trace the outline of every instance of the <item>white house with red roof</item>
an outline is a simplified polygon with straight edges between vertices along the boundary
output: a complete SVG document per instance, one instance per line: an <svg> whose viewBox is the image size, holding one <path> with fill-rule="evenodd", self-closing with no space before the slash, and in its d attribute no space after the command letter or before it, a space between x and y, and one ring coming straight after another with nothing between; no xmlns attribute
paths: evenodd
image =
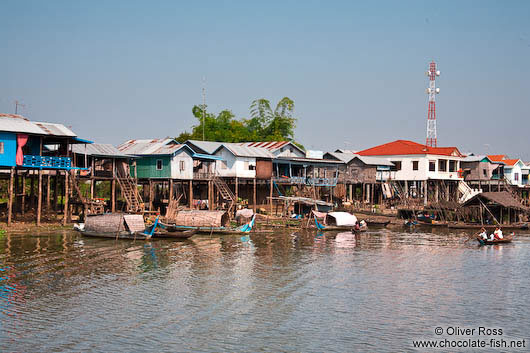
<svg viewBox="0 0 530 353"><path fill-rule="evenodd" d="M520 187L524 186L529 185L529 177L530 167L525 164L522 160L518 159L511 159L506 155L488 155L487 157L491 160L495 162L499 162L504 164L504 177L506 181L512 185Z"/></svg>
<svg viewBox="0 0 530 353"><path fill-rule="evenodd" d="M394 179L401 181L449 180L463 180L459 173L460 167L460 163L464 157L456 147L431 147L411 141L405 140L397 140L392 142L366 149L358 152L359 155L364 156L382 157L387 159L395 165L392 167Z"/></svg>

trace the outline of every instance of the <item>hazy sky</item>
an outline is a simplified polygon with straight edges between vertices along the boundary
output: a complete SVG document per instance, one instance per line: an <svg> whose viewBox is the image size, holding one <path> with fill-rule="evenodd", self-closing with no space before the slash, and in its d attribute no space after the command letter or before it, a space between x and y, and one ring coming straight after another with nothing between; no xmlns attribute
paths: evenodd
<svg viewBox="0 0 530 353"><path fill-rule="evenodd" d="M295 136L306 148L328 150L338 148L361 149L398 139L407 139L425 143L428 79L424 73L431 59L436 60L442 73L437 81L441 91L437 98L438 146L457 146L464 152L505 154L530 160L530 104L528 83L530 79L530 1L361 1L255 1L42 1L0 0L0 112L12 113L17 98L27 106L20 111L32 120L59 122L71 126L79 136L99 142L117 144L127 139L175 136L195 123L190 109L201 102L202 77L206 77L208 110L216 112L229 108L239 117L247 117L251 101L257 98L267 98L275 102L286 95L294 100L298 124Z"/></svg>

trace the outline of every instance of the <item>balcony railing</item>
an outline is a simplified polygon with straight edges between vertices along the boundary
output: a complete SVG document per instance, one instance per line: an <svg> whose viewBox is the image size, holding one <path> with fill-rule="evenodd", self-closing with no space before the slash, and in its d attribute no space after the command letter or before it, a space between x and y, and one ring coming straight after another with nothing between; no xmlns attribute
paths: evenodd
<svg viewBox="0 0 530 353"><path fill-rule="evenodd" d="M307 185L322 186L336 186L337 182L337 178L321 178L305 177L301 177L297 176L289 177L281 176L283 177L274 177L274 181L278 183L289 184Z"/></svg>
<svg viewBox="0 0 530 353"><path fill-rule="evenodd" d="M23 162L23 167L33 168L54 169L72 169L71 158L67 157L40 156L32 155L24 155Z"/></svg>
<svg viewBox="0 0 530 353"><path fill-rule="evenodd" d="M193 179L196 180L210 180L213 178L214 174L215 173L203 172L194 172L193 175Z"/></svg>

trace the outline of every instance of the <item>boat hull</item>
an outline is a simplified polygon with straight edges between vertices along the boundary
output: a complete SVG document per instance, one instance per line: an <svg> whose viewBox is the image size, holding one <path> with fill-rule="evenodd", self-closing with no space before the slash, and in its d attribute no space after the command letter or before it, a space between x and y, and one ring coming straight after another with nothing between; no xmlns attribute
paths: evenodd
<svg viewBox="0 0 530 353"><path fill-rule="evenodd" d="M501 239L489 240L485 240L478 237L477 240L480 245L491 245L507 243L511 243L513 239L513 236L508 236Z"/></svg>

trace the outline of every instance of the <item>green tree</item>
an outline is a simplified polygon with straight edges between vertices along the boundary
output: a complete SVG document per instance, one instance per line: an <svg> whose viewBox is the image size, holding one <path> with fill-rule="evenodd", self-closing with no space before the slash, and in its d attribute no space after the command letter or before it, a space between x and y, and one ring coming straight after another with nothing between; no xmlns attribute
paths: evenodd
<svg viewBox="0 0 530 353"><path fill-rule="evenodd" d="M198 124L193 126L191 133L187 132L181 133L176 139L181 143L190 139L203 140L203 124L204 126L204 139L208 141L231 142L274 141L293 141L294 137L294 130L297 119L293 117L294 109L294 102L290 99L286 97L279 101L274 110L273 110L269 101L265 99L258 99L253 102L250 107L250 119L244 119L238 120L230 110L223 110L217 115L207 112L202 105L195 105L192 110L194 117L198 120Z"/></svg>
<svg viewBox="0 0 530 353"><path fill-rule="evenodd" d="M256 133L262 141L293 141L294 137L294 131L297 119L293 116L294 110L294 101L286 96L279 101L274 110L273 110L269 101L265 99L258 99L253 102L250 107L250 111L251 119L247 120L247 125L251 133Z"/></svg>

